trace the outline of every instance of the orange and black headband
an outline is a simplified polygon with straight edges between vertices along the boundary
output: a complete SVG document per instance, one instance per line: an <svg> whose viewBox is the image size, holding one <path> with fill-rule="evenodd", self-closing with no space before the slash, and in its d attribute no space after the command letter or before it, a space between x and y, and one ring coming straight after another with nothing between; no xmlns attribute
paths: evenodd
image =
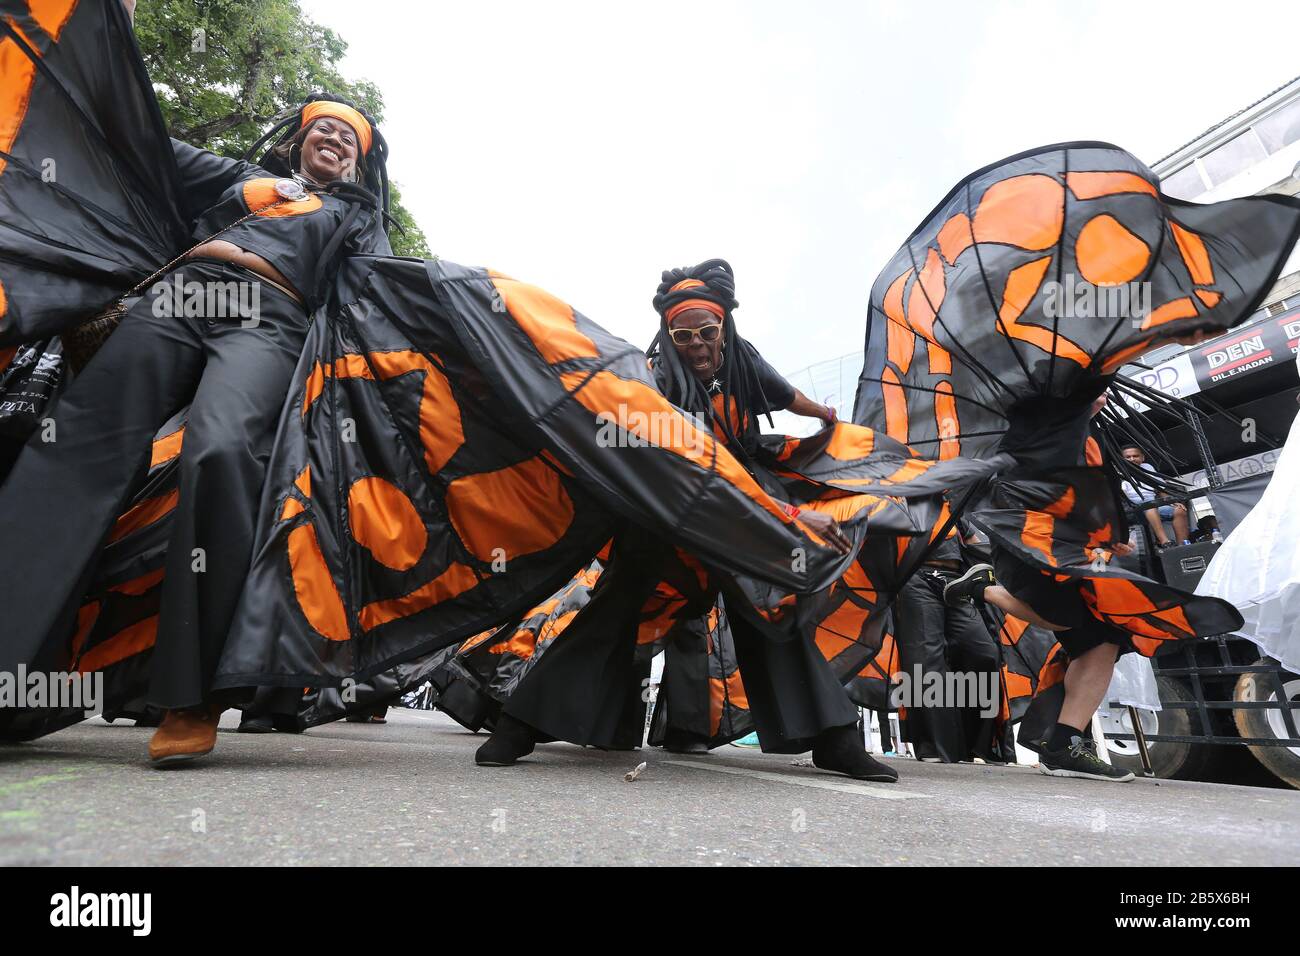
<svg viewBox="0 0 1300 956"><path fill-rule="evenodd" d="M338 119L350 125L356 134L363 155L369 152L372 141L372 130L370 124L359 111L343 103L326 100L316 100L303 107L300 128L305 128L322 115Z"/></svg>
<svg viewBox="0 0 1300 956"><path fill-rule="evenodd" d="M703 309L715 315L720 319L725 318L725 309L717 303L707 299L697 298L689 298L676 303L667 309L664 315L665 323L671 323L672 319L683 312L692 309ZM687 278L673 285L669 290L669 294L688 289L706 287L705 283L697 279Z"/></svg>

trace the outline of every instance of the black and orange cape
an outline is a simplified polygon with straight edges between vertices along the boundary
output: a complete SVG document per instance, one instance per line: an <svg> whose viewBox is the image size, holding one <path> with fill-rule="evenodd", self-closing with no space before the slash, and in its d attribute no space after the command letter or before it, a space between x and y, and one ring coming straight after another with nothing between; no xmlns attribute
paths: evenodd
<svg viewBox="0 0 1300 956"><path fill-rule="evenodd" d="M680 549L770 615L839 581L853 560L826 548L703 429L668 403L655 388L643 354L545 291L501 274L440 261L359 255L346 260L314 313L302 358L285 402L262 499L258 548L215 683L217 690L261 686L346 688L518 619L587 567L617 527L636 527ZM86 319L187 246L190 224L173 153L124 12L117 0L0 0L0 210L0 349L56 335ZM108 538L71 633L50 635L35 661L13 661L0 638L0 664L36 663L48 671L104 672L109 710L138 697L154 641L167 517L176 504L174 461L184 453L184 424L178 420L157 435L151 466ZM903 499L929 496L992 471L985 462L922 460L902 443L859 426L843 424L780 450L778 457L806 507L831 509L861 545L868 526L889 538L916 532ZM35 737L83 717L79 711L8 711L0 716L0 735Z"/></svg>
<svg viewBox="0 0 1300 956"><path fill-rule="evenodd" d="M1300 230L1300 204L1271 197L1197 206L1163 198L1149 169L1115 146L1080 142L1015 156L964 179L909 238L873 288L856 419L782 448L783 479L802 506L833 510L854 536L855 555L839 558L778 504L711 435L666 402L654 387L643 354L541 289L497 273L443 262L371 256L348 259L318 309L282 415L262 500L258 548L216 686L349 687L521 619L585 569L619 526L640 528L690 556L783 636L782 616L795 617L852 692L866 699L890 678L885 607L950 519L938 492L964 488L1008 464L997 442L1016 403L1094 395L1127 358L1172 336L1231 327L1249 315L1265 295ZM118 0L0 0L0 351L55 336L96 312L186 246L190 225L172 150L127 20ZM1226 607L1111 569L1106 559L1119 519L1085 477L1035 485L1012 473L1026 497L1003 509L954 494L993 539L1053 575L1079 580L1098 614L1148 644L1229 629ZM39 661L47 670L104 671L110 703L138 696L155 632L162 531L175 498L168 464L183 452L184 426L173 422L156 439L152 466L112 532L72 633L51 635ZM1151 282L1155 309L1143 318L1043 317L1047 283L1069 275L1101 287L1132 281ZM13 738L42 734L82 717L76 711L10 712L0 715L0 734Z"/></svg>
<svg viewBox="0 0 1300 956"><path fill-rule="evenodd" d="M1153 173L1133 156L1109 144L1078 141L1031 150L983 168L960 181L906 240L873 286L854 421L874 427L938 460L1011 454L1015 463L965 505L965 512L995 546L1055 581L1077 587L1090 614L1116 629L1130 648L1151 656L1170 641L1229 632L1240 626L1240 616L1226 601L1197 597L1116 566L1111 545L1129 537L1112 465L1087 440L1088 407L1127 361L1166 341L1200 331L1219 332L1248 319L1266 297L1300 232L1300 202L1291 197L1251 197L1198 206L1164 196ZM1004 712L1021 711L1026 698L1052 687L1058 703L1066 659L1044 631L998 616L1004 653ZM1050 717L1033 722L1040 733Z"/></svg>

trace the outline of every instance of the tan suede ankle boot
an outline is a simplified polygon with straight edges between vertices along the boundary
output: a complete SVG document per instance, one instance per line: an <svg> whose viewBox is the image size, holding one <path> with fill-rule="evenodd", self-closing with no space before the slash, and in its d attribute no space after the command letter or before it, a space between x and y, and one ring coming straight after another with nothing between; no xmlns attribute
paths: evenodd
<svg viewBox="0 0 1300 956"><path fill-rule="evenodd" d="M188 761L207 754L214 748L220 715L224 709L208 705L202 707L180 710L169 710L165 714L149 745L149 757L154 766L165 767Z"/></svg>

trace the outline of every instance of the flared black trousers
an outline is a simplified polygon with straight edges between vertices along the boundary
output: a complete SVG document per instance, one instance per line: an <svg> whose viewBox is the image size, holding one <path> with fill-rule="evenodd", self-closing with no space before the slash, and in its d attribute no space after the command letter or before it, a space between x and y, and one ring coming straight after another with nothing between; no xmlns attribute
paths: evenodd
<svg viewBox="0 0 1300 956"><path fill-rule="evenodd" d="M47 428L32 436L0 491L0 576L0 669L14 670L18 664L59 670L78 608L113 524L148 469L154 433L175 413L190 405L179 461L179 496L173 512L148 700L163 709L195 706L206 698L248 569L263 478L286 393L305 341L308 320L301 304L246 269L216 260L194 258L182 264L139 299L85 370L73 381L53 411L53 441Z"/></svg>
<svg viewBox="0 0 1300 956"><path fill-rule="evenodd" d="M636 692L647 669L636 661L637 629L641 607L660 579L664 561L673 560L671 548L646 542L642 532L620 535L610 565L600 577L590 599L555 643L549 647L505 704L502 711L554 737L579 744L620 749L640 742L627 739L627 729L640 726L645 704ZM811 749L816 736L828 728L856 723L859 714L831 667L807 633L776 640L738 593L727 595L727 607L741 678L763 751L797 754Z"/></svg>

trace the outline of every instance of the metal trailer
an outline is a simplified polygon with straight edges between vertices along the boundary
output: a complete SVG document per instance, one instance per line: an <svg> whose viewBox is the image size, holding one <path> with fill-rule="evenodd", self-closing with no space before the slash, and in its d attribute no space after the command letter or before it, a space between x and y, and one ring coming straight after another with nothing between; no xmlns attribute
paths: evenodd
<svg viewBox="0 0 1300 956"><path fill-rule="evenodd" d="M1283 669L1277 661L1262 655L1256 645L1245 637L1229 634L1197 642L1185 641L1152 660L1162 707L1161 712L1143 711L1111 702L1109 711L1102 712L1102 727L1111 761L1146 775L1171 778L1272 784L1273 780L1259 772L1260 765L1282 783L1300 789L1300 677ZM1188 504L1224 486L1209 443L1195 414L1186 417L1205 469L1207 486L1161 499L1160 504L1181 500ZM1146 548L1144 574L1164 576L1158 562L1150 561L1155 549ZM1140 523L1143 536L1150 538L1144 521Z"/></svg>

